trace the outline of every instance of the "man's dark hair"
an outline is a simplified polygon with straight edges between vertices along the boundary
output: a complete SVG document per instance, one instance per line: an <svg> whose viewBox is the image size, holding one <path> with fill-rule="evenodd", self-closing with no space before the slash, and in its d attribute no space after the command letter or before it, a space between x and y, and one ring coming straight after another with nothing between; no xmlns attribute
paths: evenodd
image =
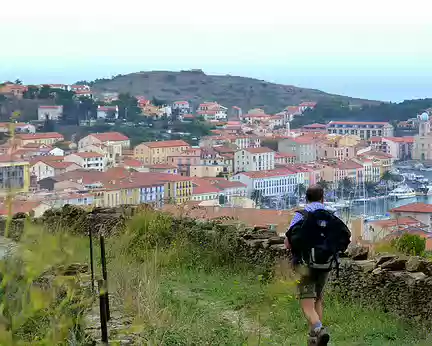
<svg viewBox="0 0 432 346"><path fill-rule="evenodd" d="M319 202L323 200L324 194L324 190L321 185L316 184L309 187L306 192L306 198L308 202Z"/></svg>

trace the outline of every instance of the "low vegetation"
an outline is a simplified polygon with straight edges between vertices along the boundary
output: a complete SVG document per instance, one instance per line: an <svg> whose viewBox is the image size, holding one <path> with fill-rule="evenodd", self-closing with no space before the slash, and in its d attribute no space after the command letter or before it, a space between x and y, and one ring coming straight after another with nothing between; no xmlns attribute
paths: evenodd
<svg viewBox="0 0 432 346"><path fill-rule="evenodd" d="M239 228L215 226L212 222L199 224L192 220L176 219L161 213L145 210L128 221L125 232L107 238L108 277L113 315L125 317L124 327L110 328L110 341L121 340L132 334L137 344L154 345L304 345L306 326L295 296L295 278L289 269L287 261L281 261L274 271L270 259L263 257L258 262L244 256L235 239ZM89 341L84 338L85 319L81 318L87 311L85 307L89 306L88 296L62 280L53 281L41 288L36 284L53 268L75 262L88 262L88 237L61 231L49 234L32 225L23 235L16 255L2 263L1 271L3 275L1 296L2 316L0 326L0 344L14 345L84 345ZM429 345L421 330L382 312L347 301L342 301L336 296L329 295L325 321L330 327L335 345ZM99 247L95 245L97 277L100 272Z"/></svg>

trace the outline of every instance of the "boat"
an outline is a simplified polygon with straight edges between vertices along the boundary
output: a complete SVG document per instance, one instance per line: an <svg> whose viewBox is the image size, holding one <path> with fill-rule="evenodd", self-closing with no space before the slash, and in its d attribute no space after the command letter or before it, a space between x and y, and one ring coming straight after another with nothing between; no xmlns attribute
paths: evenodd
<svg viewBox="0 0 432 346"><path fill-rule="evenodd" d="M423 167L419 169L421 170L419 171L425 171L429 172L432 171L432 167Z"/></svg>
<svg viewBox="0 0 432 346"><path fill-rule="evenodd" d="M395 199L400 199L411 198L416 197L416 193L415 190L407 186L400 186L395 189L391 191L388 195L390 197L397 198Z"/></svg>
<svg viewBox="0 0 432 346"><path fill-rule="evenodd" d="M344 200L341 200L334 202L333 205L335 208L340 209L345 208L349 208L351 204L350 201Z"/></svg>
<svg viewBox="0 0 432 346"><path fill-rule="evenodd" d="M337 210L337 208L335 207L333 202L324 202L325 209L331 212L336 212Z"/></svg>

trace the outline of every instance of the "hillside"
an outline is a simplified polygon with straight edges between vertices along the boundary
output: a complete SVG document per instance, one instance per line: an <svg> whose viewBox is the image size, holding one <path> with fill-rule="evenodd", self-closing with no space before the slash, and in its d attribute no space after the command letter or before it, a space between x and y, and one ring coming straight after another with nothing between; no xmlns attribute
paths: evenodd
<svg viewBox="0 0 432 346"><path fill-rule="evenodd" d="M99 79L94 82L92 87L95 92L119 92L145 96L150 99L154 97L171 102L177 100L189 100L194 106L204 101L216 101L227 107L238 106L245 110L258 107L263 108L270 113L281 111L287 106L298 104L304 101L333 101L352 105L379 104L379 102L329 94L319 90L302 88L291 85L276 84L257 79L227 75L208 75L200 70L177 72L157 71L142 72L116 76L111 79Z"/></svg>

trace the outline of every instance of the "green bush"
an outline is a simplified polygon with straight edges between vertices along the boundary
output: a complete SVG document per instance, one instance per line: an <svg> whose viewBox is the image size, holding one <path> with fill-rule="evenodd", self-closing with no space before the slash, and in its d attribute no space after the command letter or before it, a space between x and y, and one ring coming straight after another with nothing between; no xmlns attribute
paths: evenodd
<svg viewBox="0 0 432 346"><path fill-rule="evenodd" d="M406 233L401 236L392 240L391 245L399 251L404 253L408 255L413 255L417 256L424 255L426 244L426 239L418 235Z"/></svg>

